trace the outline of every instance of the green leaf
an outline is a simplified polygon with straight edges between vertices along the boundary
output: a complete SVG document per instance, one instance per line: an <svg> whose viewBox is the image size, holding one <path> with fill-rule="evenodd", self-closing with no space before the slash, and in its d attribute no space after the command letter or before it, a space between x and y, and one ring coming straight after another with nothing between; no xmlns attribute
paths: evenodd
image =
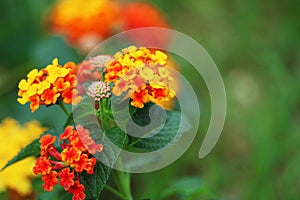
<svg viewBox="0 0 300 200"><path fill-rule="evenodd" d="M111 128L106 131L105 136L113 143L120 148L123 148L124 144L126 140L126 136L125 132L118 127L116 126Z"/></svg>
<svg viewBox="0 0 300 200"><path fill-rule="evenodd" d="M113 119L117 125L118 126L124 129L125 129L128 122L132 117L132 115L136 112L137 108L130 105L131 104L127 101L122 101L122 99L118 99L121 97L115 97L115 95L112 99L112 117Z"/></svg>
<svg viewBox="0 0 300 200"><path fill-rule="evenodd" d="M143 108L139 109L136 109L136 112L133 114L132 119L134 122L135 123L141 126L145 126L149 124L151 121L149 114L149 112L152 106L156 106L152 103L148 103L146 104L145 104Z"/></svg>
<svg viewBox="0 0 300 200"><path fill-rule="evenodd" d="M146 133L154 136L150 136L152 137L141 138L130 136L131 147L132 146L136 148L145 149L150 151L154 151L162 148L168 145L174 144L181 137L183 133L187 132L190 128L190 125L186 117L182 115L179 111L165 111L166 115L165 121L161 121L154 126ZM144 110L138 111L133 115L133 121L137 124L141 126L146 126L151 123L151 119L149 115L146 111L150 109L148 105ZM156 114L156 116L160 116L160 114ZM130 128L126 130L129 132ZM181 126L181 120L183 121ZM160 112L158 111L152 111L155 112Z"/></svg>
<svg viewBox="0 0 300 200"><path fill-rule="evenodd" d="M8 162L0 171L0 172L4 170L6 168L13 164L22 160L28 157L34 156L38 156L40 153L40 145L39 141L40 137L33 141L25 147L20 150L18 154L9 161ZM49 130L44 132L41 136L49 133L50 134L55 136L59 136L58 135L63 132L61 131L57 131L57 129L51 129Z"/></svg>
<svg viewBox="0 0 300 200"><path fill-rule="evenodd" d="M79 124L83 126L89 123L93 123L98 124L98 122L95 109L94 108L94 102L89 98L83 98L81 102L73 109L73 113L72 114L74 122L78 125ZM70 118L69 122L71 120Z"/></svg>
<svg viewBox="0 0 300 200"><path fill-rule="evenodd" d="M109 178L111 172L111 168L99 162L97 162L94 168L94 174L87 174L84 170L84 172L80 174L80 179L83 184L88 192L87 195L87 199L99 199L101 192L105 186L107 181Z"/></svg>

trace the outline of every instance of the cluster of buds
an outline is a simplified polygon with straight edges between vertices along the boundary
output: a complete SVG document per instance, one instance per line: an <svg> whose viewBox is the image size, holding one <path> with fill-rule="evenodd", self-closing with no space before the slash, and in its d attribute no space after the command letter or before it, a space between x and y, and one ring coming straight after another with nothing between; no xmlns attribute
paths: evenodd
<svg viewBox="0 0 300 200"><path fill-rule="evenodd" d="M37 160L33 168L33 172L37 175L41 173L44 184L42 186L44 190L49 191L53 190L53 188L59 181L61 186L67 191L73 195L73 200L85 199L85 189L84 185L80 183L79 173L85 171L89 174L94 174L94 167L96 163L96 159L90 155L102 151L104 147L100 144L96 144L94 140L90 136L89 131L78 125L75 130L72 126L68 126L60 136L58 140L63 142L60 145L62 149L60 153L54 145L56 137L49 134L42 136L39 141L40 143L40 156Z"/></svg>
<svg viewBox="0 0 300 200"><path fill-rule="evenodd" d="M23 79L18 83L19 90L18 95L22 97L17 99L20 104L25 104L30 101L30 108L32 112L38 109L40 105L50 105L57 104L60 100L67 104L74 103L78 103L82 98L78 96L78 92L75 88L77 84L76 77L76 64L72 62L69 62L62 66L58 64L58 60L56 57L47 67L40 70L36 69L31 70L27 75L27 80Z"/></svg>
<svg viewBox="0 0 300 200"><path fill-rule="evenodd" d="M167 55L159 50L152 51L149 49L141 47L139 49L134 46L130 46L120 52L116 53L113 60L109 61L106 65L105 81L109 83L113 83L112 92L114 95L119 96L125 94L124 98L131 97L131 105L138 108L142 108L145 103L152 102L158 104L168 101L175 96L174 86L174 80L167 65Z"/></svg>
<svg viewBox="0 0 300 200"><path fill-rule="evenodd" d="M110 94L110 88L107 83L106 83L102 81L96 81L98 82L93 82L88 88L87 95L89 96L96 101L96 102L101 100L103 98L109 98Z"/></svg>

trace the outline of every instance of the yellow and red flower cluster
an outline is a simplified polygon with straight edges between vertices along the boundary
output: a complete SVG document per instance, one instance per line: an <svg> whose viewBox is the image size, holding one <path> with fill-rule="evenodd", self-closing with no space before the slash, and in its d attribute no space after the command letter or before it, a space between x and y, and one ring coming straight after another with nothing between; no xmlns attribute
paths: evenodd
<svg viewBox="0 0 300 200"><path fill-rule="evenodd" d="M59 152L54 146L57 137L47 134L40 138L40 156L37 160L35 166L32 168L35 175L41 174L44 183L42 187L47 191L51 191L55 185L57 185L59 180L61 186L67 191L73 195L73 200L85 199L85 188L80 182L79 173L85 171L89 174L93 174L96 161L96 159L90 155L102 151L104 147L100 144L96 144L94 140L90 136L89 131L78 125L75 131L72 126L66 127L64 131L60 136L59 140L64 142L60 145L63 151Z"/></svg>
<svg viewBox="0 0 300 200"><path fill-rule="evenodd" d="M125 95L124 99L128 97L132 98L131 105L138 108L142 108L145 103L152 102L158 104L160 104L168 101L175 96L175 92L173 88L174 80L167 65L167 55L159 50L151 50L142 47L138 49L134 46L130 46L120 52L116 53L113 60L108 62L106 65L105 81L113 84L112 93L117 96Z"/></svg>
<svg viewBox="0 0 300 200"><path fill-rule="evenodd" d="M132 2L126 3L116 0L59 0L51 13L51 28L53 32L61 34L67 38L69 42L84 51L90 50L92 48L101 41L114 34L123 31L135 28L148 27L160 27L167 28L169 26L161 12L157 8L146 2ZM150 32L149 36L151 36Z"/></svg>
<svg viewBox="0 0 300 200"><path fill-rule="evenodd" d="M18 83L19 90L18 95L22 97L17 99L19 103L24 104L30 101L30 108L32 112L33 112L39 108L39 105L50 105L58 103L60 100L69 105L72 101L72 99L74 96L73 103L79 102L82 98L79 96L77 96L78 92L75 88L77 84L76 77L76 64L72 62L69 62L62 66L58 64L58 60L56 57L49 66L40 70L36 69L31 70L27 75L27 80L23 79Z"/></svg>
<svg viewBox="0 0 300 200"><path fill-rule="evenodd" d="M85 41L83 40L95 40L98 42L103 39L107 37L111 34L113 24L118 14L119 6L114 1L108 0L60 0L56 5L52 13L51 18L52 27L54 31L60 33L64 34L71 43L75 44L80 43Z"/></svg>

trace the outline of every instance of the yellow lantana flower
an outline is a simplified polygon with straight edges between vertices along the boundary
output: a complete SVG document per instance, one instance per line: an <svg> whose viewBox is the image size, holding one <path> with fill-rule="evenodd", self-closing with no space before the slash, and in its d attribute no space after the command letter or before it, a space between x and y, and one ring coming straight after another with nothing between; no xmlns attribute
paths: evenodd
<svg viewBox="0 0 300 200"><path fill-rule="evenodd" d="M35 121L31 121L27 123L23 126L18 123L15 119L9 118L5 118L0 125L0 138L2 138L0 141L0 146L5 147L1 149L0 158L0 169L21 150L20 149L24 147L35 139L42 133L47 130L41 126L39 122ZM10 166L0 173L0 192L5 191L8 187L15 190L22 195L28 195L32 190L31 183L29 178L33 176L32 169L35 163L35 158L31 157L23 160L11 166Z"/></svg>

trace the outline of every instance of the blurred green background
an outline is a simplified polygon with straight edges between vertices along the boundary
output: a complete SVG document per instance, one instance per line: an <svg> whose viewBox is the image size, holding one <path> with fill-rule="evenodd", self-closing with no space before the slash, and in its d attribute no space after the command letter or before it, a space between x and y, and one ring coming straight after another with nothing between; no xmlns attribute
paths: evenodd
<svg viewBox="0 0 300 200"><path fill-rule="evenodd" d="M209 96L204 82L197 77L191 79L192 83L199 84L199 95L202 99L200 128L198 136L191 147L181 158L165 169L146 174L134 174L132 183L134 196L138 199L163 199L164 188L176 188L177 181L185 177L200 177L204 189L209 191L217 199L231 200L241 199L258 200L275 199L300 200L300 152L299 148L300 140L300 25L300 2L295 0L285 1L258 0L246 1L233 0L221 1L213 0L209 1L189 0L149 0L149 2L159 7L173 28L194 38L207 50L219 68L224 80L228 99L227 120L221 137L214 149L205 159L199 159L197 155L210 119L210 105ZM8 116L13 117L23 122L38 118L44 126L51 126L56 123L60 123L65 117L58 107L47 110L41 109L32 114L27 106L22 106L17 103L17 85L19 80L26 75L30 69L43 67L55 57L59 58L61 63L71 60L79 63L84 56L71 47L61 38L48 33L45 20L46 14L55 2L54 0L0 0L0 7L0 112L0 121ZM109 193L104 192L104 199L109 199ZM201 199L199 196L190 199ZM175 196L169 199L179 198Z"/></svg>

